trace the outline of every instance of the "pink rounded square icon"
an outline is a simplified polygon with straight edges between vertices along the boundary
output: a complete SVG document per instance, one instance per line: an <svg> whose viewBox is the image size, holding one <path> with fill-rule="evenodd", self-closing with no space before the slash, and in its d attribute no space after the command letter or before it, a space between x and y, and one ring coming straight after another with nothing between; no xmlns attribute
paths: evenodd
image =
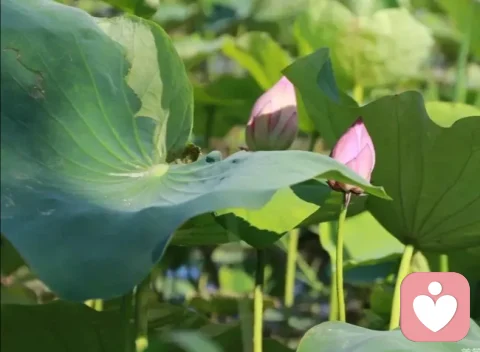
<svg viewBox="0 0 480 352"><path fill-rule="evenodd" d="M453 272L420 272L408 274L402 282L400 292L400 328L404 336L411 341L422 342L455 342L463 339L468 333L470 325L470 291L469 284L466 278L460 274Z"/></svg>

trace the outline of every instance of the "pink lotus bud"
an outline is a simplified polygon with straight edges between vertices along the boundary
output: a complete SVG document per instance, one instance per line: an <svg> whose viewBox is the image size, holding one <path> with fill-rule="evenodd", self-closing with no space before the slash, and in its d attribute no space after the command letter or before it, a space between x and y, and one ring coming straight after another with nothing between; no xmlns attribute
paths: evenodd
<svg viewBox="0 0 480 352"><path fill-rule="evenodd" d="M286 77L282 77L273 87L268 90L258 99L253 107L250 117L246 127L246 142L249 149L254 151L263 150L284 150L289 148L295 139L297 134L298 126L296 99L294 86Z"/></svg>
<svg viewBox="0 0 480 352"><path fill-rule="evenodd" d="M344 164L368 181L370 181L371 175L373 171L375 163L375 151L373 143L369 134L363 122L362 117L359 117L347 131L343 134L334 147L330 156L334 159ZM337 181L329 180L328 183L333 190L348 192L352 192L356 194L360 194L364 191L358 187L342 183Z"/></svg>

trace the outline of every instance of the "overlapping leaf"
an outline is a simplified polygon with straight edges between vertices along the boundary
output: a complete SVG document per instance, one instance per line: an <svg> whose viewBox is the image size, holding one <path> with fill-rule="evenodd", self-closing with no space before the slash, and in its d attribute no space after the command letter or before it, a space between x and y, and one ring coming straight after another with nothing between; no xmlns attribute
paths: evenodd
<svg viewBox="0 0 480 352"><path fill-rule="evenodd" d="M423 250L442 251L478 246L480 242L480 223L478 219L480 212L480 197L476 186L480 172L480 116L464 118L460 115L452 118L452 109L446 109L443 114L438 111L438 106L430 106L435 115L430 117L427 113L421 95L416 92L406 92L399 95L385 97L360 108L347 107L337 104L338 94L335 83L331 78L328 50L322 49L311 55L301 58L284 71L300 92L310 117L330 147L358 116L362 116L376 148L377 161L372 180L383 185L395 201L391 202L370 198L367 207L384 227L404 243L410 243Z"/></svg>
<svg viewBox="0 0 480 352"><path fill-rule="evenodd" d="M471 319L469 334L465 338L457 342L440 342L418 343L407 339L399 329L391 331L376 331L353 325L347 323L335 322L329 322L318 325L309 330L304 336L300 342L297 352L346 352L350 351L365 352L453 352L470 349L477 344L480 338L480 327Z"/></svg>

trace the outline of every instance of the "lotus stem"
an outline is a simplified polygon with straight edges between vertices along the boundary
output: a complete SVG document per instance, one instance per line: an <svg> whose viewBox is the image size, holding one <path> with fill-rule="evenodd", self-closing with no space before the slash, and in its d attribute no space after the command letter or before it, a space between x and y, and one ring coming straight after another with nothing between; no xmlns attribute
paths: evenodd
<svg viewBox="0 0 480 352"><path fill-rule="evenodd" d="M263 348L263 292L264 280L265 258L265 251L262 249L257 249L257 259L256 272L254 294L254 320L253 343L253 352L262 352Z"/></svg>
<svg viewBox="0 0 480 352"><path fill-rule="evenodd" d="M140 285L137 286L135 294L135 331L136 335L135 340L136 352L141 352L145 351L148 347L148 317L147 313L148 307L148 293L150 282L150 274L147 278L142 281Z"/></svg>
<svg viewBox="0 0 480 352"><path fill-rule="evenodd" d="M211 139L214 127L215 119L215 110L216 110L215 106L209 105L205 107L206 115L204 137L204 145L207 150L209 149L210 145L210 139Z"/></svg>
<svg viewBox="0 0 480 352"><path fill-rule="evenodd" d="M288 239L287 264L286 268L285 291L285 296L284 303L285 307L290 308L293 306L294 302L295 279L296 273L297 250L299 237L299 229L295 229L290 232Z"/></svg>
<svg viewBox="0 0 480 352"><path fill-rule="evenodd" d="M335 272L337 289L337 295L338 315L340 321L345 322L346 320L346 316L345 299L343 281L343 248L344 244L343 233L343 227L346 217L348 206L350 201L351 193L346 191L343 195L344 198L343 203L340 211L338 223L337 235L336 258L336 268Z"/></svg>
<svg viewBox="0 0 480 352"><path fill-rule="evenodd" d="M466 30L462 39L459 53L458 54L456 69L456 82L454 92L454 100L459 103L463 103L466 102L467 92L467 72L468 56L470 49L471 40L473 28L475 0L470 0L470 10L469 15L466 20L465 26Z"/></svg>
<svg viewBox="0 0 480 352"><path fill-rule="evenodd" d="M444 254L440 254L439 259L439 270L442 272L448 272L449 270L449 260L448 255Z"/></svg>
<svg viewBox="0 0 480 352"><path fill-rule="evenodd" d="M311 133L309 142L309 146L308 150L310 151L314 151L315 146L319 136L319 133L316 131L315 131Z"/></svg>
<svg viewBox="0 0 480 352"><path fill-rule="evenodd" d="M403 252L399 269L397 276L392 304L391 317L390 321L389 330L392 330L396 328L400 325L400 292L401 284L404 278L409 274L411 262L413 257L414 249L413 245L406 245Z"/></svg>
<svg viewBox="0 0 480 352"><path fill-rule="evenodd" d="M121 311L123 319L124 341L125 341L124 352L135 352L135 346L133 342L132 331L132 327L133 307L132 302L133 298L133 294L131 291L122 297L121 306Z"/></svg>
<svg viewBox="0 0 480 352"><path fill-rule="evenodd" d="M359 84L357 84L354 86L353 93L354 99L356 100L359 105L361 105L363 104L364 96L364 89L363 85Z"/></svg>
<svg viewBox="0 0 480 352"><path fill-rule="evenodd" d="M339 319L338 312L338 304L337 285L336 281L337 281L336 275L334 271L334 267L335 266L331 265L332 269L331 282L330 303L329 320L330 321L336 321Z"/></svg>

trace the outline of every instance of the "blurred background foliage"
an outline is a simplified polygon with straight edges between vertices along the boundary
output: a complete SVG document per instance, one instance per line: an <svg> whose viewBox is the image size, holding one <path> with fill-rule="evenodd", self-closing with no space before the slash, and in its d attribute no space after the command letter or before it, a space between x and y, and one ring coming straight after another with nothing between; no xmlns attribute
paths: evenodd
<svg viewBox="0 0 480 352"><path fill-rule="evenodd" d="M420 90L427 102L445 102L449 109L464 109L466 115L480 115L480 22L470 18L480 18L480 2L467 0L295 0L108 0L61 0L65 4L80 8L97 17L111 17L125 12L148 18L162 26L171 37L186 67L194 89L195 117L192 141L205 151L217 149L227 156L244 146L244 127L255 100L281 77L281 71L296 58L311 53L320 47L329 46L337 82L344 91L364 104L379 97L408 90ZM149 307L148 335L170 337L148 350L191 351L185 340L196 344L207 343L199 337L184 338L177 330L196 329L230 352L245 351L252 326L251 321L252 290L254 284L255 252L253 247L239 240L233 229L247 233L252 226L238 217L220 216L220 223L213 220L213 214L205 214L190 220L179 229L163 258L152 273L153 286L148 292L146 301ZM330 265L335 246L333 224L313 215L300 226L298 242L293 243L298 254L295 259L294 305L286 304L286 265L290 234L267 247L265 314L265 351L288 351L295 348L305 331L329 317ZM345 232L345 258L348 322L373 329L387 329L395 277L404 245L390 235L360 204L350 209ZM1 242L1 302L29 305L53 301L56 297L34 275L3 236ZM469 279L472 292L471 317L480 320L480 247L449 253L451 271L460 272ZM301 120L301 131L292 148L328 153L321 138L312 138L313 128L308 120ZM416 253L410 271L439 270L439 255ZM112 313L102 318L115 322L119 300L110 300L94 308ZM37 317L14 317L28 330L26 320L33 323L47 313L49 322L55 316L38 308ZM67 314L72 307L58 301L57 315ZM465 72L465 89L458 89L458 72ZM224 222L235 221L237 227L221 227L222 218ZM91 312L78 312L87 319ZM342 100L355 104L349 96ZM104 338L112 340L115 334Z"/></svg>

